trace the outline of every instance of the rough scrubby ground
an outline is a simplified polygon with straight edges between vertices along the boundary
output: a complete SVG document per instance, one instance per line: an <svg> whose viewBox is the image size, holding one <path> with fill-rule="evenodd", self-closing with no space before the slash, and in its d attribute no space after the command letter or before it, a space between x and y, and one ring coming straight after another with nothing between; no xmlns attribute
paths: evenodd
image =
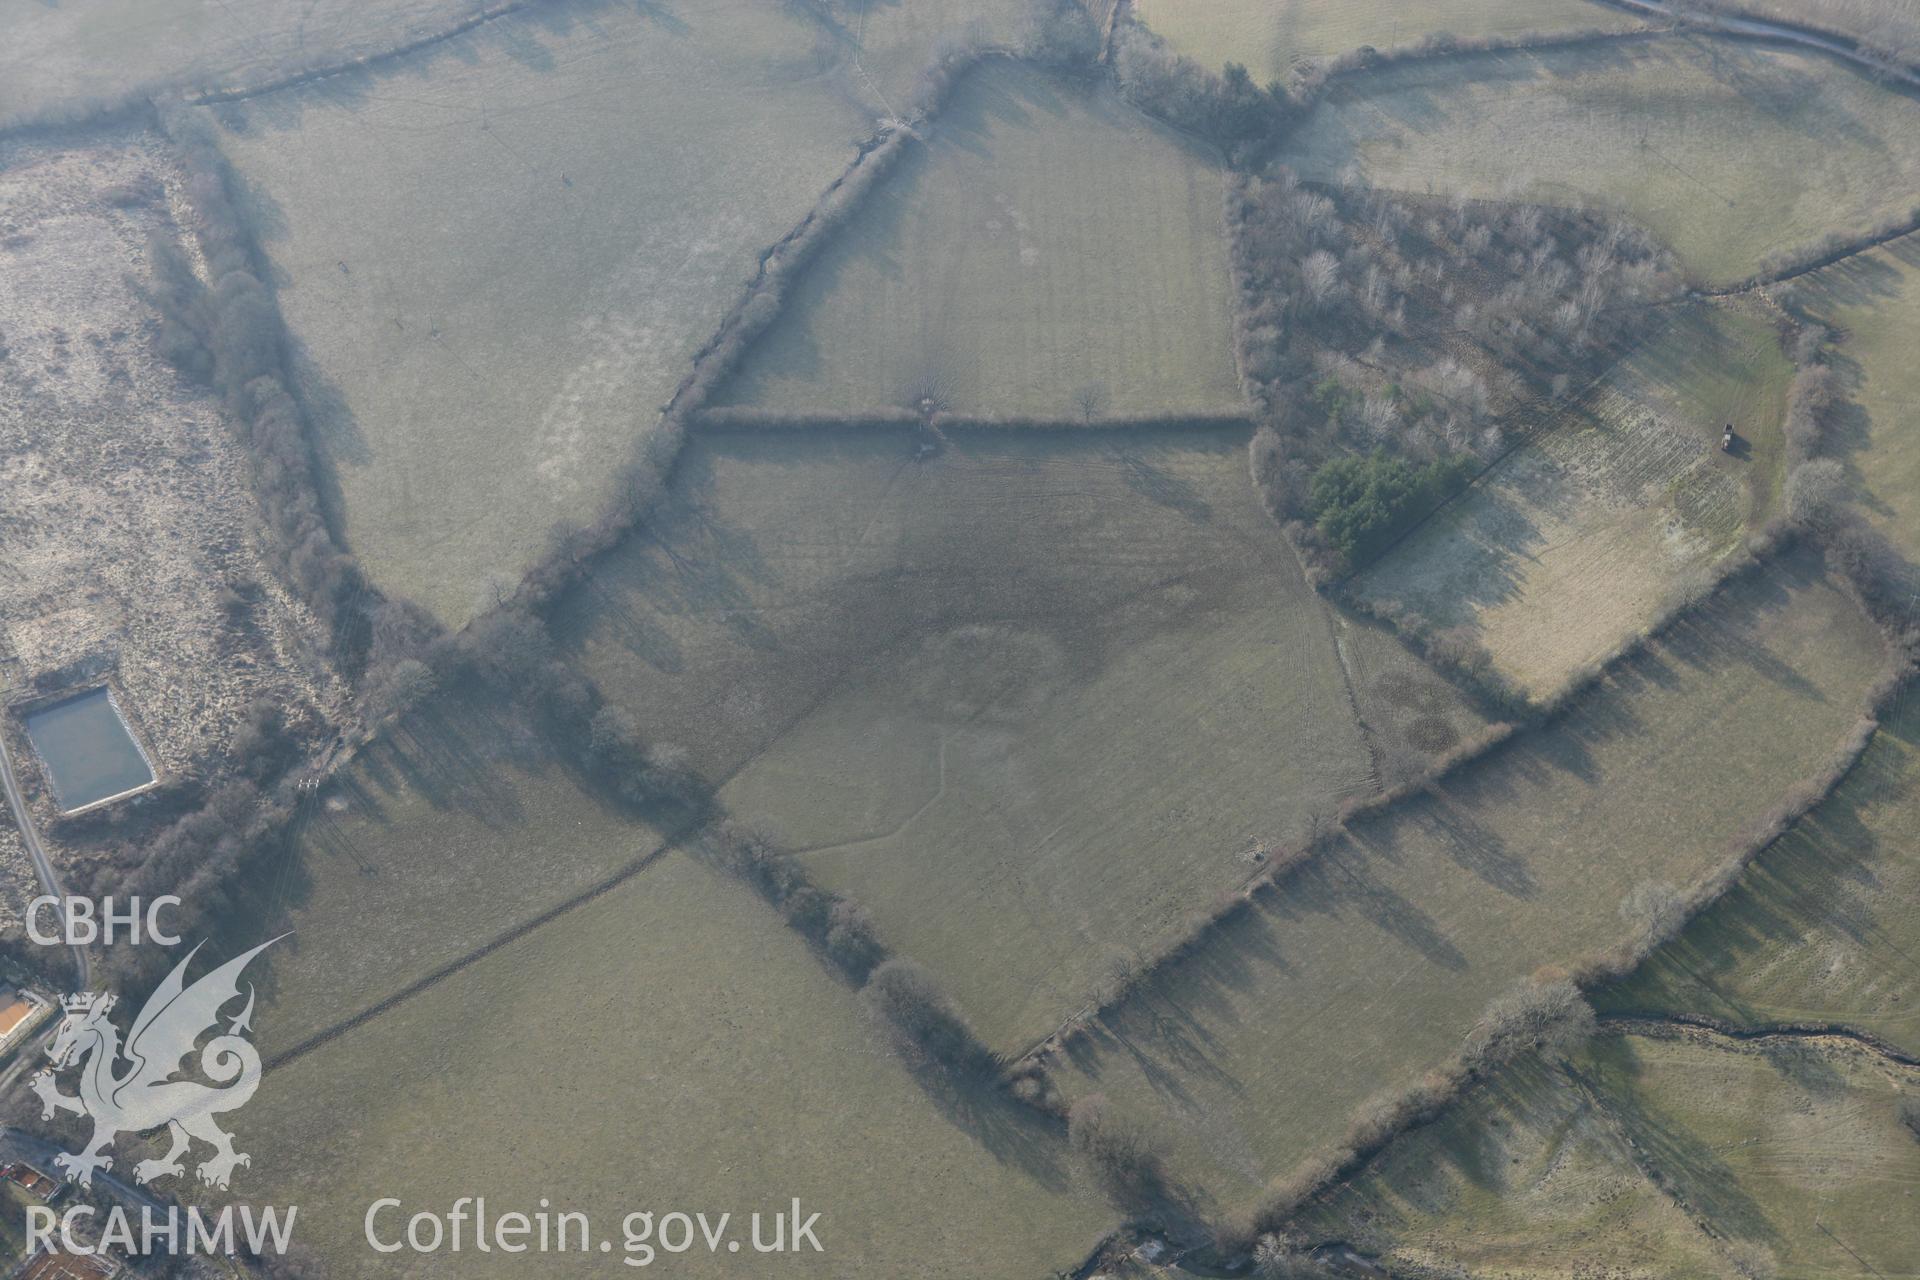
<svg viewBox="0 0 1920 1280"><path fill-rule="evenodd" d="M1910 1275L1920 1250L1920 1144L1899 1117L1899 1102L1920 1097L1920 1072L1843 1043L1817 1040L1738 1044L1700 1033L1603 1037L1595 1046L1592 1077L1602 1100L1646 1166L1657 1173L1669 1195L1697 1220L1708 1224L1746 1275L1864 1278Z"/></svg>
<svg viewBox="0 0 1920 1280"><path fill-rule="evenodd" d="M154 313L138 296L148 236L175 236L180 177L158 138L127 132L69 147L60 140L9 143L0 153L0 327L0 541L0 683L15 700L41 681L61 685L76 668L109 672L163 779L204 776L219 763L250 702L267 698L293 722L323 723L339 710L344 690L317 655L311 619L281 585L264 553L245 452L210 395L188 384L153 352Z"/></svg>
<svg viewBox="0 0 1920 1280"><path fill-rule="evenodd" d="M1735 1280L1733 1261L1634 1163L1634 1151L1608 1111L1558 1071L1530 1064L1507 1072L1467 1096L1439 1122L1408 1133L1301 1217L1301 1226L1311 1237L1345 1240L1364 1255L1415 1274L1446 1274L1448 1268L1526 1280L1603 1276L1625 1280Z"/></svg>
<svg viewBox="0 0 1920 1280"><path fill-rule="evenodd" d="M24 929L24 916L26 904L41 892L39 881L21 838L10 817L0 820L0 927L11 935L16 928Z"/></svg>
<svg viewBox="0 0 1920 1280"><path fill-rule="evenodd" d="M1838 1041L1817 1039L1740 1043L1713 1035L1648 1026L1626 1034L1610 1030L1563 1069L1531 1064L1501 1073L1440 1122L1399 1138L1360 1174L1302 1216L1300 1226L1315 1238L1347 1240L1367 1255L1415 1274L1485 1274L1541 1280L1589 1277L1888 1277L1908 1275L1917 1232L1911 1201L1920 1191L1920 1151L1896 1115L1900 1098L1920 1096L1920 1074Z"/></svg>

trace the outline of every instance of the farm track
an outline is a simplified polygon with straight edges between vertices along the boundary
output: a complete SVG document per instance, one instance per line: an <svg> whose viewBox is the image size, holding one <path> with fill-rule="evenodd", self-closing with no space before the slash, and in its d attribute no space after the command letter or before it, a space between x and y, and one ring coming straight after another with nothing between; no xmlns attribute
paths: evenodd
<svg viewBox="0 0 1920 1280"><path fill-rule="evenodd" d="M1238 428L1251 431L1256 424L1252 409L1125 415L1102 415L1083 418L997 418L981 415L938 412L924 417L910 412L879 409L864 412L818 413L742 412L733 406L693 412L688 430L698 432L732 432L867 429L909 431L1005 433L1096 433L1100 432Z"/></svg>

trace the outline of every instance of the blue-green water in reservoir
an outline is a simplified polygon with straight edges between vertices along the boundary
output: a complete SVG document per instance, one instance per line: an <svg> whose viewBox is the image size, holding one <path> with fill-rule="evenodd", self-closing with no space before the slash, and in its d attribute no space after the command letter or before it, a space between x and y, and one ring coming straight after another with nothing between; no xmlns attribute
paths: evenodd
<svg viewBox="0 0 1920 1280"><path fill-rule="evenodd" d="M28 714L25 727L34 748L48 768L58 803L63 810L72 810L150 783L155 776L105 688L92 690Z"/></svg>

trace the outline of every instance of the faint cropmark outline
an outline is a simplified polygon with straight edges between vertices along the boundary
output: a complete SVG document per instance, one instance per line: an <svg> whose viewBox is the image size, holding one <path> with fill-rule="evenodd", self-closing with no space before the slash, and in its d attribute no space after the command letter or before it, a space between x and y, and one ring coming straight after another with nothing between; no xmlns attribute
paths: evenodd
<svg viewBox="0 0 1920 1280"><path fill-rule="evenodd" d="M111 1170L112 1157L104 1153L120 1133L144 1134L166 1126L173 1143L163 1158L139 1161L133 1172L137 1183L185 1173L181 1159L196 1138L216 1149L195 1171L202 1184L226 1189L235 1168L250 1165L251 1157L234 1149L232 1136L215 1124L214 1115L238 1110L254 1095L263 1071L258 1051L241 1033L251 1030L255 991L247 985L245 1007L199 1051L198 1072L213 1084L181 1077L181 1065L207 1030L219 1031L220 1009L241 995L239 977L250 961L279 937L244 952L187 987L182 976L202 944L196 945L152 993L131 1026L123 1048L120 1032L108 1016L118 1001L111 993L81 992L62 999L65 1016L47 1053L51 1061L29 1083L43 1103L43 1120L65 1111L93 1120L94 1134L78 1152L57 1154L53 1162L82 1187L91 1184L94 1170ZM79 1070L77 1096L60 1093L56 1076L71 1067ZM114 1074L122 1057L130 1064L124 1073Z"/></svg>

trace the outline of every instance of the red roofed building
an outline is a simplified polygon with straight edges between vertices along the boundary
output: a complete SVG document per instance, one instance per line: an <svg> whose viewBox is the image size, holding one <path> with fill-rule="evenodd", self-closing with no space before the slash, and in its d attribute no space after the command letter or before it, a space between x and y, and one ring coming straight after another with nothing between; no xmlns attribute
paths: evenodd
<svg viewBox="0 0 1920 1280"><path fill-rule="evenodd" d="M67 1254L55 1249L36 1254L25 1261L13 1274L12 1280L111 1280L121 1274L122 1268L118 1262L104 1256Z"/></svg>

